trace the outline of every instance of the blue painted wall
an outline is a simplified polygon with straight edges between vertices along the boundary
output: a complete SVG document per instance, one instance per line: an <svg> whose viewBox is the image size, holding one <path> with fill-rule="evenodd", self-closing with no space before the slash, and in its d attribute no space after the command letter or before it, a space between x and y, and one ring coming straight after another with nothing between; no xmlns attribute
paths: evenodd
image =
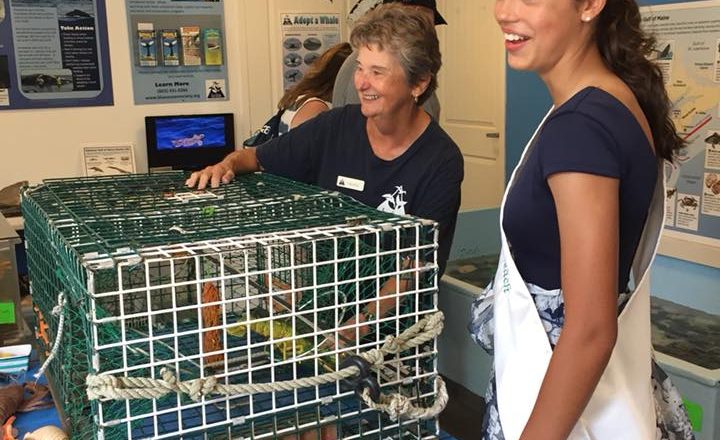
<svg viewBox="0 0 720 440"><path fill-rule="evenodd" d="M653 295L684 305L720 315L720 269L691 263L663 256L658 256L653 266L651 277ZM506 131L506 179L508 179L519 158L526 143L551 104L551 100L541 80L535 74L515 71L508 68L507 78ZM640 1L639 5L653 5L675 3L667 0L655 0L651 1Z"/></svg>

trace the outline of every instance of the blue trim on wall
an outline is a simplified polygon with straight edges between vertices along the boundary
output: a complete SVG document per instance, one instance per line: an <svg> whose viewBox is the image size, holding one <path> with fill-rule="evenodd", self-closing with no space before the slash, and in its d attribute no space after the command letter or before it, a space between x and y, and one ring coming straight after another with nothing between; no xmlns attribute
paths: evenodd
<svg viewBox="0 0 720 440"><path fill-rule="evenodd" d="M507 74L506 79L507 88L506 103L506 167L505 174L507 183L513 170L518 162L523 149L552 103L550 96L542 80L534 73L516 71L507 66L506 70Z"/></svg>

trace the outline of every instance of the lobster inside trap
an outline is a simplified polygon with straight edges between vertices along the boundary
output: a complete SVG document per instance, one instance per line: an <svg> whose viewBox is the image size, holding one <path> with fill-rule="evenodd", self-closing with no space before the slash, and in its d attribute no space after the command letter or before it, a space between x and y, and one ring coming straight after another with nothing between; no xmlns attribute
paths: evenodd
<svg viewBox="0 0 720 440"><path fill-rule="evenodd" d="M436 226L431 222L381 213L341 195L264 174L244 176L217 190L182 197L184 175L174 173L158 176L54 180L26 191L23 202L33 298L48 327L48 353L59 336L49 374L62 403L67 426L80 438L122 439L127 438L435 438L438 432L436 420L404 417L394 421L386 414L369 408L346 381L330 377L356 355L384 347L388 336L397 336L437 311ZM382 394L400 394L419 407L430 407L436 398L436 350L434 337L417 345L388 355L365 374ZM138 395L128 399L119 384L104 385L99 395L88 397L88 376L138 381ZM166 388L168 383L186 384L184 391ZM65 302L58 312L58 294L62 292Z"/></svg>

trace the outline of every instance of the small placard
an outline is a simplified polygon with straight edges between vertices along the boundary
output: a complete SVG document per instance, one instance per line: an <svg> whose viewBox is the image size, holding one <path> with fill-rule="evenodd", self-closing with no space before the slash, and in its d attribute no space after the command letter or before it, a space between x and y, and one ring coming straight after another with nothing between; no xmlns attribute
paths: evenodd
<svg viewBox="0 0 720 440"><path fill-rule="evenodd" d="M0 324L16 324L15 309L15 304L12 302L0 302Z"/></svg>
<svg viewBox="0 0 720 440"><path fill-rule="evenodd" d="M133 146L130 142L129 144L115 144L87 145L83 147L84 171L86 176L90 177L95 176L102 176L132 174L135 173L134 150Z"/></svg>

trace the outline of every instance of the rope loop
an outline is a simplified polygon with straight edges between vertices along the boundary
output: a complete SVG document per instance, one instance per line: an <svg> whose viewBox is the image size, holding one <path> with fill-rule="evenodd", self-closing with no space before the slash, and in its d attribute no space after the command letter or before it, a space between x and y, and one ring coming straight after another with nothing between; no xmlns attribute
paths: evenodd
<svg viewBox="0 0 720 440"><path fill-rule="evenodd" d="M199 402L205 397L215 394L232 396L281 391L288 391L355 378L356 383L359 376L370 376L357 365L350 363L338 371L327 373L322 375L272 383L248 384L220 384L215 376L179 381L173 372L168 368L162 368L160 372L161 379L117 376L103 374L86 376L86 382L88 399L104 401L111 400L145 399L157 399L169 393L187 394L193 401ZM443 331L443 312L437 312L423 318L399 335L387 337L382 347L357 355L368 363L370 367L376 370L382 369L387 355L398 354L421 345L437 337ZM421 419L435 418L444 408L448 399L445 384L438 375L435 380L436 396L435 404L429 408L414 407L410 398L398 394L377 396L378 392L371 387L365 386L360 392L360 396L369 408L386 412L393 421L400 418ZM63 315L61 314L61 323L56 345L59 341L61 335ZM64 297L59 296L58 305L65 304Z"/></svg>
<svg viewBox="0 0 720 440"><path fill-rule="evenodd" d="M396 421L402 418L407 419L432 419L438 416L444 409L449 399L447 392L445 383L440 376L436 376L435 381L435 388L436 392L435 401L433 405L427 408L414 406L411 399L406 396L397 393L390 395L383 395L378 403L375 402L367 389L363 392L361 396L365 404L372 409L386 413L392 421Z"/></svg>

